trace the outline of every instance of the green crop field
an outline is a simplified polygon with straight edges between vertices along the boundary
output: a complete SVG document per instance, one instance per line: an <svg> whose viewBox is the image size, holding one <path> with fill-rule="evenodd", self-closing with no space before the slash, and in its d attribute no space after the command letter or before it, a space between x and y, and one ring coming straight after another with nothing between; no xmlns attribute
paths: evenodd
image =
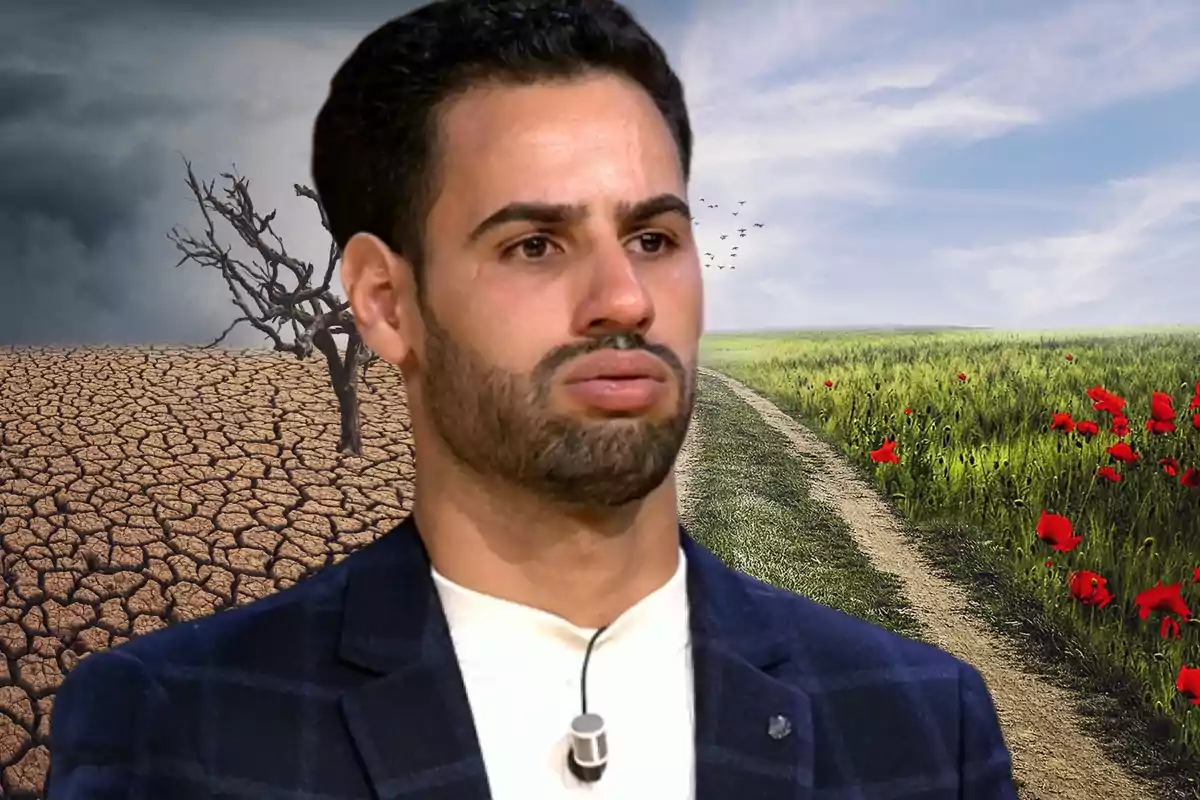
<svg viewBox="0 0 1200 800"><path fill-rule="evenodd" d="M1060 632L1095 685L1125 685L1135 714L1163 731L1183 759L1200 756L1200 622L1192 613L1200 601L1200 331L1170 330L1141 333L854 332L708 336L701 361L751 386L838 447L856 464L915 526L939 532L961 552L971 551L977 569L992 573L1015 602L1034 607L1049 629Z"/></svg>

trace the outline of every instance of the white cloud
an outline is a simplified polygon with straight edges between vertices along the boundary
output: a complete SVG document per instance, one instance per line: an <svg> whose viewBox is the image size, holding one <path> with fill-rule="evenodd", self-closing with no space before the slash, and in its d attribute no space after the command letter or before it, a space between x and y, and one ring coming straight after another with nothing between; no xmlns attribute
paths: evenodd
<svg viewBox="0 0 1200 800"><path fill-rule="evenodd" d="M981 92L1002 102L1028 104L1060 116L1187 84L1200 77L1200 4L1189 2L1156 2L1149 0L1107 2L1093 1L1067 6L1059 13L1040 20L1011 20L957 47L962 71L978 73L962 83L965 90Z"/></svg>
<svg viewBox="0 0 1200 800"><path fill-rule="evenodd" d="M914 192L895 177L906 153L917 147L955 146L1033 126L1049 126L1095 108L1193 83L1200 75L1200 4L1189 2L1089 2L1049 5L1039 14L973 23L962 4L946 5L945 21L908 15L878 3L800 3L784 0L712 9L704 4L674 42L673 59L685 82L697 140L694 171L695 192L730 205L734 198L747 198L774 233L744 240L746 259L734 275L710 273L719 292L710 292L709 322L717 328L786 323L790 308L855 320L865 302L854 294L906 263L973 265L984 272L950 272L966 282L929 287L929 309L895 308L894 314L925 316L955 301L993 323L1032 319L1111 300L1139 271L1160 268L1145 248L1152 240L1157 254L1195 255L1188 234L1177 223L1194 212L1195 183L1167 172L1095 191L1105 200L1079 228L1053 236L1022 235L1004 243L965 247L949 257L937 228L905 233L903 263L888 247L887 237L852 222L846 209L918 203L936 192ZM965 204L1028 212L1040 206L1065 214L1071 194L1044 188L996 193L984 186L959 192ZM731 221L700 210L702 250L722 245L712 235ZM834 270L858 279L844 288L806 283L804 276ZM996 297L1014 312L1006 319ZM945 190L940 201L952 200L956 190Z"/></svg>
<svg viewBox="0 0 1200 800"><path fill-rule="evenodd" d="M988 288L1010 324L1045 324L1052 316L1086 304L1113 299L1123 302L1129 297L1119 289L1136 288L1148 296L1177 290L1174 283L1188 274L1177 269L1200 263L1200 233L1193 224L1200 215L1200 164L1184 164L1133 179L1114 182L1089 204L1079 227L1060 234L972 248L943 250L940 255L946 265L957 271L971 271L985 276Z"/></svg>
<svg viewBox="0 0 1200 800"><path fill-rule="evenodd" d="M713 97L743 91L746 81L767 78L781 68L793 68L843 54L847 48L869 44L872 24L881 16L878 3L860 0L843 0L834 4L823 0L746 0L736 3L725 0L699 0L693 7L691 18L681 32L667 32L663 39L677 39L672 49L674 67L685 76L689 102L703 104Z"/></svg>

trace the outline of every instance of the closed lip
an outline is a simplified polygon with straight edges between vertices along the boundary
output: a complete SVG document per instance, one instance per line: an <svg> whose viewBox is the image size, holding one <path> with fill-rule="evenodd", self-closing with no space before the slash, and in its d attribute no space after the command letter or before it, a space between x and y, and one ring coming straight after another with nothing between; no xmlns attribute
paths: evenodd
<svg viewBox="0 0 1200 800"><path fill-rule="evenodd" d="M593 380L611 379L616 380L645 379L666 382L670 374L661 360L645 352L635 351L618 351L614 350L597 352L580 358L565 375L566 383L576 383Z"/></svg>

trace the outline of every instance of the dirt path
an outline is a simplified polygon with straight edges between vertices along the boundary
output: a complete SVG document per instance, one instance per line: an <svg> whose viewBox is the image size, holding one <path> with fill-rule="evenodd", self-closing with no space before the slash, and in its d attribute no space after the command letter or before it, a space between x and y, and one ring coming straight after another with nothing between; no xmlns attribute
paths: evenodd
<svg viewBox="0 0 1200 800"><path fill-rule="evenodd" d="M675 468L679 515L682 522L686 525L690 519L690 488L688 477L695 455L697 438L698 422L694 414L686 438L676 460Z"/></svg>
<svg viewBox="0 0 1200 800"><path fill-rule="evenodd" d="M793 443L799 455L820 467L814 471L813 498L829 503L848 524L857 543L878 569L898 575L919 617L927 625L937 645L976 667L990 687L1014 762L1014 774L1027 785L1022 797L1031 800L1094 800L1097 796L1133 800L1152 800L1156 795L1105 755L1095 740L1083 732L1069 693L1024 670L1017 655L987 631L983 623L969 613L966 592L936 574L904 536L898 519L872 489L834 450L771 403L736 380L704 368L702 372L719 379L762 415L763 420Z"/></svg>

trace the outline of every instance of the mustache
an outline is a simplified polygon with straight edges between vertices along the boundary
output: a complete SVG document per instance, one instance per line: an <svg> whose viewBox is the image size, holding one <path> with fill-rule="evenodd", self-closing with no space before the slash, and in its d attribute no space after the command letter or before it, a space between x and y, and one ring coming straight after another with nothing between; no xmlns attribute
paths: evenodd
<svg viewBox="0 0 1200 800"><path fill-rule="evenodd" d="M681 382L685 383L686 373L682 360L668 346L650 342L641 334L634 332L616 332L582 342L562 346L549 353L539 364L534 373L540 381L548 380L555 371L573 359L603 350L641 350L651 354L663 361Z"/></svg>

